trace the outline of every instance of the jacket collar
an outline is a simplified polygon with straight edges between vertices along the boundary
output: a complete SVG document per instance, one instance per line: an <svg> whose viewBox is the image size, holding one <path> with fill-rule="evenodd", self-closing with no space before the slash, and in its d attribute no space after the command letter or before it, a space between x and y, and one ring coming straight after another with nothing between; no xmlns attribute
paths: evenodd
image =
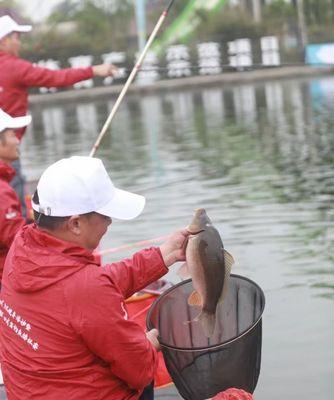
<svg viewBox="0 0 334 400"><path fill-rule="evenodd" d="M5 161L0 160L0 179L5 181L9 183L14 177L16 173L15 169L9 164L4 162Z"/></svg>

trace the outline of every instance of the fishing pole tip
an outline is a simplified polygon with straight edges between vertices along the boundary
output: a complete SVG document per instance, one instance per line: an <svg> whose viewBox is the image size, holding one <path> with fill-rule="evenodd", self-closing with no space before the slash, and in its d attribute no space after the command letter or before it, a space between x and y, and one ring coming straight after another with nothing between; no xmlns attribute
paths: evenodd
<svg viewBox="0 0 334 400"><path fill-rule="evenodd" d="M163 16L167 16L167 15L174 2L174 0L171 0L168 6L165 10L163 14L165 15Z"/></svg>

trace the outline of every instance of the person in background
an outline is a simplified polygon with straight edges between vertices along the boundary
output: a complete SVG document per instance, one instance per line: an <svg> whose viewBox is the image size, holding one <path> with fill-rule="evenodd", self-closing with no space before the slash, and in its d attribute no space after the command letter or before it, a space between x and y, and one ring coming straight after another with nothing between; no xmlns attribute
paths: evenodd
<svg viewBox="0 0 334 400"><path fill-rule="evenodd" d="M19 400L29 398L48 400L71 399L131 400L147 398L141 396L145 387L151 384L157 367L158 333L156 329L145 333L140 326L128 317L125 299L167 273L169 267L176 262L185 260L185 242L189 234L185 229L173 233L162 245L138 251L131 258L100 267L93 253L114 218L122 220L131 220L141 213L145 204L145 197L115 187L104 167L102 161L96 158L78 156L60 160L48 167L41 176L32 200L35 223L22 228L16 236L6 259L0 303L0 312L4 317L0 319L0 355L4 382L9 400Z"/></svg>
<svg viewBox="0 0 334 400"><path fill-rule="evenodd" d="M31 25L19 25L8 15L0 17L0 107L9 114L14 117L20 117L26 115L28 110L28 92L30 87L63 87L70 86L78 82L95 77L103 77L112 76L117 72L117 68L113 65L107 64L103 64L85 68L69 68L57 70L51 70L46 68L42 68L30 62L19 57L21 45L21 34L31 31ZM24 180L21 170L20 160L17 160L13 165L17 172L12 185L19 195L24 216L26 212L24 196ZM17 137L21 140L25 132L25 126L17 131Z"/></svg>
<svg viewBox="0 0 334 400"><path fill-rule="evenodd" d="M31 116L13 118L2 110L0 108L0 200L0 288L3 268L6 256L17 232L26 222L24 217L22 216L20 203L17 195L9 183L15 174L15 170L12 168L11 163L19 158L19 141L16 136L15 129L21 128L27 126L31 121Z"/></svg>

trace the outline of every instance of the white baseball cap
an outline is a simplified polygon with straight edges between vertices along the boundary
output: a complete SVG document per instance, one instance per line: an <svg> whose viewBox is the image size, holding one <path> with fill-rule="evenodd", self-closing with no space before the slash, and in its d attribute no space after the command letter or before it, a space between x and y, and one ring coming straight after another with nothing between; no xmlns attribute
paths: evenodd
<svg viewBox="0 0 334 400"><path fill-rule="evenodd" d="M1 132L6 129L15 129L24 127L31 123L31 117L30 115L19 117L12 117L0 108L0 132Z"/></svg>
<svg viewBox="0 0 334 400"><path fill-rule="evenodd" d="M56 162L47 168L43 173L37 185L37 191L39 199L39 205L32 202L32 206L34 210L45 215L63 217L94 212L117 219L129 220L138 216L143 210L145 203L145 197L123 190L116 188L112 182L101 160L96 158L79 156L74 156Z"/></svg>
<svg viewBox="0 0 334 400"><path fill-rule="evenodd" d="M15 22L9 15L5 15L5 16L0 17L0 39L13 32L27 32L31 31L32 27L31 25L20 25Z"/></svg>

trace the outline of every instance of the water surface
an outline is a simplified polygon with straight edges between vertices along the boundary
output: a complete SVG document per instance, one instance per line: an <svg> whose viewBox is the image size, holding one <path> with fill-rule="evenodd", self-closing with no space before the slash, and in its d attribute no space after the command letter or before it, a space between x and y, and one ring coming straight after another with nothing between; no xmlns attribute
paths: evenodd
<svg viewBox="0 0 334 400"><path fill-rule="evenodd" d="M263 322L263 354L261 374L255 394L257 400L312 399L330 400L334 373L334 257L331 249L334 243L334 167L334 79L329 77L309 80L284 80L230 87L218 87L142 96L129 96L120 108L110 130L97 154L105 163L117 186L146 195L147 203L144 213L136 220L127 222L115 221L100 247L106 249L164 235L188 224L194 208L204 207L221 234L226 248L236 257L234 272L249 277L261 286L266 296L266 307ZM87 155L113 104L115 99L99 99L93 102L69 103L52 106L34 106L31 110L34 120L23 142L22 159L28 179L37 179L46 166L60 158L72 155ZM105 256L106 262L130 255L134 249ZM179 280L174 266L168 276L174 283Z"/></svg>

